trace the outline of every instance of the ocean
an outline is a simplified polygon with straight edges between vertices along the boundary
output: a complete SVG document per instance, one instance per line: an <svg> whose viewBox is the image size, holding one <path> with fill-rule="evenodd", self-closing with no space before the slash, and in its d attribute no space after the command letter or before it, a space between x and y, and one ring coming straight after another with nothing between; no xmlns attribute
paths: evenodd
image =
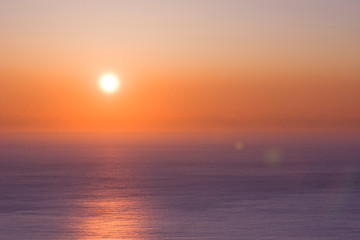
<svg viewBox="0 0 360 240"><path fill-rule="evenodd" d="M160 136L142 136L138 134L86 135L78 134L62 136L28 134L24 136L4 134L0 136L0 240L11 240L124 239L154 239L259 240L323 240L333 239L360 240L360 134L350 133L270 133L199 134Z"/></svg>

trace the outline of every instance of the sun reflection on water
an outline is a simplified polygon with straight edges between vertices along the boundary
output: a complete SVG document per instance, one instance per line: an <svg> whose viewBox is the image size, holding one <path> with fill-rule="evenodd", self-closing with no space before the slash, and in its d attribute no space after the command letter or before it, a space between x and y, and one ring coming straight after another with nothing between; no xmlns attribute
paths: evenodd
<svg viewBox="0 0 360 240"><path fill-rule="evenodd" d="M88 201L84 203L84 208L87 210L85 215L82 219L81 228L82 232L79 234L78 239L142 239L142 233L143 228L141 224L142 215L137 203L125 199L117 200L109 199L103 198L105 199L99 199L92 201Z"/></svg>
<svg viewBox="0 0 360 240"><path fill-rule="evenodd" d="M76 239L87 239L91 240L100 239L144 239L145 233L147 229L145 225L146 218L149 214L145 210L143 202L141 198L135 189L136 180L139 173L133 170L137 168L127 169L122 169L121 161L123 161L116 152L109 149L104 149L97 154L101 161L97 167L97 171L94 175L94 178L90 180L92 191L87 194L78 204L82 212L79 217L79 226L74 227L79 231L76 235Z"/></svg>

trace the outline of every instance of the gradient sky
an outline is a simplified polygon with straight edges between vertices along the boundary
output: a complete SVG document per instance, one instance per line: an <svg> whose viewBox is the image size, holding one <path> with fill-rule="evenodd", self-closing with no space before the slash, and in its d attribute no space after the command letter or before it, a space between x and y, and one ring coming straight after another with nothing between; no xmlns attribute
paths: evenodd
<svg viewBox="0 0 360 240"><path fill-rule="evenodd" d="M183 0L179 1L159 0L133 0L129 1L109 0L21 0L0 0L0 130L156 130L281 129L360 129L360 0L305 0L301 1L281 0ZM122 78L123 86L120 92L110 96L103 94L99 89L97 83L99 76L107 71L113 71Z"/></svg>

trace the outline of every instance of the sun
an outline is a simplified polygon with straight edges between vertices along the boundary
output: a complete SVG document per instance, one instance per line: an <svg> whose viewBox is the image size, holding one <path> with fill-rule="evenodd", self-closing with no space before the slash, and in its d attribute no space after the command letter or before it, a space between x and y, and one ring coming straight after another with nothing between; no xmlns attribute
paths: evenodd
<svg viewBox="0 0 360 240"><path fill-rule="evenodd" d="M106 93L110 93L109 94L116 92L119 88L120 86L120 82L118 78L115 74L111 73L105 73L107 74L103 74L100 78L99 83L100 88Z"/></svg>

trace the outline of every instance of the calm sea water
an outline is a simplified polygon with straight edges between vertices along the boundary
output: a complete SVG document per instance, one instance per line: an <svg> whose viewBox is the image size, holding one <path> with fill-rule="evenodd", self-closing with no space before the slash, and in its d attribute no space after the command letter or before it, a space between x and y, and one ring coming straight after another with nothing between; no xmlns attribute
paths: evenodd
<svg viewBox="0 0 360 240"><path fill-rule="evenodd" d="M22 137L2 136L0 143L0 239L6 240L21 239L41 240L48 239L204 239L210 240L251 239L297 240L306 239L338 239L355 240L360 239L360 136L345 134L234 134L228 137L205 136L181 138L174 137L154 140L150 137L143 138L118 136L106 137L59 137L45 136L34 138L30 136Z"/></svg>

